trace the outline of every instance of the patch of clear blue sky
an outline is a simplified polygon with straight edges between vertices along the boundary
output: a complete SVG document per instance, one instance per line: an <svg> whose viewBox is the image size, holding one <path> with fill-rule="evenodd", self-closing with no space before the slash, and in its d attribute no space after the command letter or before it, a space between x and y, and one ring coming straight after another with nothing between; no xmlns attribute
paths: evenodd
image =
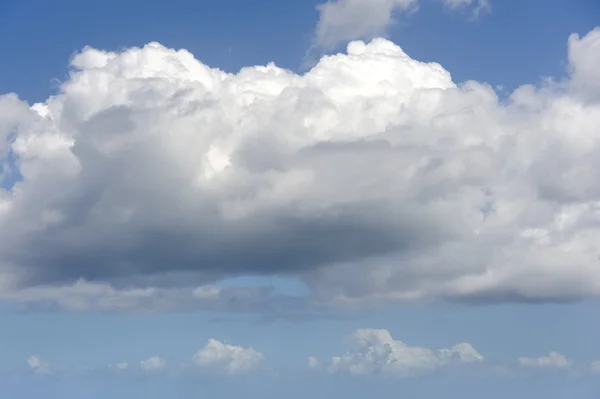
<svg viewBox="0 0 600 399"><path fill-rule="evenodd" d="M56 365L100 366L123 360L134 363L153 355L163 356L170 364L185 361L211 337L252 346L264 352L271 365L290 369L304 366L308 354L326 359L345 350L341 338L360 327L388 328L396 338L418 346L445 347L461 341L471 342L485 357L507 362L519 356L539 356L556 349L581 363L600 358L598 306L589 302L570 305L534 305L460 306L456 305L400 306L347 315L340 319L313 321L299 324L277 321L268 324L254 323L247 317L218 322L210 321L219 315L203 313L136 316L61 313L55 314L17 314L8 309L1 310L0 343L0 370L23 365L27 356L36 353ZM315 9L316 1L248 0L193 1L106 0L97 2L76 0L0 0L0 93L14 91L30 102L43 100L54 91L52 80L66 78L69 56L86 45L113 50L158 41L169 47L188 49L206 64L235 72L242 66L272 62L297 71L308 46L318 15ZM460 82L471 78L512 89L523 83L536 83L541 76L564 76L566 64L566 41L571 32L584 34L600 22L599 0L492 0L493 12L472 23L465 20L466 15L442 9L436 0L422 0L420 12L403 19L391 29L391 38L415 59L440 62ZM189 397L211 395L236 398L242 391L246 397L320 397L357 397L403 391L395 384L380 385L357 381L320 381L311 387L304 384L277 385L261 381L237 389L231 384L221 392L218 385L178 384L167 381L151 383L125 382L113 385L89 381L48 381L31 384L31 379L2 379L0 393L15 397L84 397ZM495 384L491 393L480 386L463 384L459 387L443 382L429 384L401 383L402 390L416 398L427 398L451 391L460 398L500 397L521 392L513 397L586 398L600 393L596 382L551 381L547 378L511 385ZM226 284L274 284L281 291L297 294L305 293L301 284L277 279L237 278Z"/></svg>

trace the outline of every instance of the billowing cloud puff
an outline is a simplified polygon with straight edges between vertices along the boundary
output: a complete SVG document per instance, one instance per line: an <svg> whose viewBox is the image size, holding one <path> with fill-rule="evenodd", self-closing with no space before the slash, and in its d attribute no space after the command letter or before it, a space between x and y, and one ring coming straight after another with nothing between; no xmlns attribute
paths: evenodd
<svg viewBox="0 0 600 399"><path fill-rule="evenodd" d="M524 367L543 368L569 368L571 365L571 361L569 360L563 355L555 351L551 351L547 356L545 356L534 358L522 357L518 358L519 364Z"/></svg>
<svg viewBox="0 0 600 399"><path fill-rule="evenodd" d="M206 345L193 356L193 361L198 365L204 367L209 367L214 370L221 371L231 375L238 374L244 374L257 369L264 362L264 355L251 347L245 347L224 343L215 339L210 339Z"/></svg>
<svg viewBox="0 0 600 399"><path fill-rule="evenodd" d="M473 81L457 84L440 64L416 62L390 41L351 42L346 53L323 57L311 71L301 76L270 65L245 68L235 75L207 67L185 50L170 50L157 43L116 53L86 48L72 59L70 75L56 95L32 107L11 95L0 96L0 137L5 138L1 155L18 173L20 180L0 192L0 298L25 302L73 298L69 307L118 307L150 302L186 291L184 297L204 301L222 294L221 288L197 288L229 277L250 275L298 277L307 283L321 303L342 304L430 298L495 301L514 300L539 301L596 298L600 292L600 156L600 113L598 73L592 66L599 55L600 28L569 40L570 78L564 82L519 87L508 99L499 99L491 86Z"/></svg>
<svg viewBox="0 0 600 399"><path fill-rule="evenodd" d="M384 329L368 329L366 330L358 330L350 337L349 342L352 346L353 350L341 356L333 357L327 370L331 373L349 373L354 375L383 374L404 377L431 372L446 366L481 362L485 359L469 343L461 343L454 346L450 349L433 350L428 348L407 345L403 341L393 339L390 333ZM309 361L309 368L316 369L321 366L316 359L311 357Z"/></svg>

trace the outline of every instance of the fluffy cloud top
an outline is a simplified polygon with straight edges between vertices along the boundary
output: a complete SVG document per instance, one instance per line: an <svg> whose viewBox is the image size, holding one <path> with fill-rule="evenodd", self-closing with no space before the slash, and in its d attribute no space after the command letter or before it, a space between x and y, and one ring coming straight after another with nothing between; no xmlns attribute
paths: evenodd
<svg viewBox="0 0 600 399"><path fill-rule="evenodd" d="M70 75L56 95L33 107L10 94L0 97L0 158L17 157L14 165L23 179L0 191L0 298L27 302L48 300L73 307L116 307L167 298L183 289L195 300L210 300L224 291L198 287L230 276L251 275L297 276L307 283L321 302L340 304L431 298L475 300L572 300L597 297L600 292L600 164L600 114L598 69L600 28L568 40L571 77L565 82L520 87L504 101L487 85L472 81L456 84L442 65L414 60L387 39L349 43L347 53L323 57L310 72L301 76L273 65L248 67L233 75L204 65L185 50L175 51L154 43L116 53L86 48L72 59Z"/></svg>
<svg viewBox="0 0 600 399"><path fill-rule="evenodd" d="M258 368L264 360L263 354L250 347L245 347L227 344L215 339L210 339L206 345L194 355L193 360L197 365L214 369L231 375L248 373Z"/></svg>
<svg viewBox="0 0 600 399"><path fill-rule="evenodd" d="M410 346L399 340L395 340L386 329L367 329L356 331L350 338L349 342L354 349L342 356L333 357L328 368L329 373L338 373L343 372L355 375L382 374L404 377L434 371L440 368L451 365L465 364L481 362L485 359L468 343L461 343L454 346L450 349L443 349L435 350L422 347ZM320 369L320 363L312 356L309 360L309 367L313 369Z"/></svg>
<svg viewBox="0 0 600 399"><path fill-rule="evenodd" d="M571 362L563 355L559 353L552 351L546 356L536 358L520 357L518 360L520 365L525 367L544 368L568 368L571 366Z"/></svg>

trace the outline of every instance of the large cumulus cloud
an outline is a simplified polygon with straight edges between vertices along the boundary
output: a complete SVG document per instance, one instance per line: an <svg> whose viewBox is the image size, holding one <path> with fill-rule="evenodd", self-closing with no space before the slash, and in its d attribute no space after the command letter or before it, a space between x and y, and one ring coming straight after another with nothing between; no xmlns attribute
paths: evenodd
<svg viewBox="0 0 600 399"><path fill-rule="evenodd" d="M385 39L349 43L347 54L324 56L311 71L301 76L273 65L248 67L233 75L206 66L185 50L175 51L154 43L116 53L86 47L72 59L70 75L56 95L32 107L11 94L0 96L0 148L4 161L13 157L21 180L0 191L0 296L23 300L23 292L36 292L41 299L47 287L101 287L100 293L151 288L169 290L188 289L237 275L299 276L311 287L319 301L339 304L369 301L432 298L491 300L569 300L597 297L600 292L600 163L600 86L600 72L592 66L599 57L600 28L582 37L572 35L568 42L570 73L568 80L520 87L507 99L500 99L489 85L477 82L455 83L441 65L416 61Z"/></svg>

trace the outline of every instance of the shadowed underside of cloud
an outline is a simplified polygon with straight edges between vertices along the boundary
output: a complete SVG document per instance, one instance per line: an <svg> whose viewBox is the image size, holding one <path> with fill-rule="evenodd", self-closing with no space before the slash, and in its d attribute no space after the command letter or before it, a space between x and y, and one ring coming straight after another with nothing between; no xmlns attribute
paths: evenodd
<svg viewBox="0 0 600 399"><path fill-rule="evenodd" d="M31 106L12 94L0 96L0 157L17 159L13 166L23 179L0 191L0 298L21 302L50 301L76 309L66 298L85 291L89 303L117 308L139 297L159 301L226 278L245 275L297 277L307 283L320 303L342 305L376 301L429 299L556 301L595 298L600 292L600 163L600 72L594 66L599 58L600 28L582 37L574 35L569 39L570 76L566 81L520 87L504 102L488 85L472 81L457 85L440 64L417 62L388 40L349 43L347 54L324 56L311 71L301 76L272 65L245 68L235 75L207 67L185 50L175 51L154 43L116 53L86 48L72 59L70 76L48 101Z"/></svg>

